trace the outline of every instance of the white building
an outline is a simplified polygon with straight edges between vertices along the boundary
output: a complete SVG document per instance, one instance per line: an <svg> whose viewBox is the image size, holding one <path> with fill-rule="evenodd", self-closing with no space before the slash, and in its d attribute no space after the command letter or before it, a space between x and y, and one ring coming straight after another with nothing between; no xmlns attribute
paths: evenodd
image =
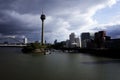
<svg viewBox="0 0 120 80"><path fill-rule="evenodd" d="M28 39L26 38L24 38L23 43L26 44L28 43Z"/></svg>
<svg viewBox="0 0 120 80"><path fill-rule="evenodd" d="M75 38L76 47L80 47L80 39L79 38Z"/></svg>
<svg viewBox="0 0 120 80"><path fill-rule="evenodd" d="M74 43L75 41L75 34L73 33L72 32L69 36L70 43Z"/></svg>
<svg viewBox="0 0 120 80"><path fill-rule="evenodd" d="M71 48L76 47L80 47L80 39L75 37L75 33L71 33L69 36L69 40L66 41L66 47L70 47Z"/></svg>

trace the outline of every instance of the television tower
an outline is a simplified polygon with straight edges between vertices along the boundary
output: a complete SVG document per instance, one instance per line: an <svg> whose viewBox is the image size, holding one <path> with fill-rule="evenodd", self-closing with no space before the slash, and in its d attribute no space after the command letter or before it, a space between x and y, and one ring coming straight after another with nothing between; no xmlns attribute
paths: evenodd
<svg viewBox="0 0 120 80"><path fill-rule="evenodd" d="M41 43L43 46L44 42L43 44L44 39L43 41L44 35L44 21L46 17L43 13L43 10L40 18L42 22L42 26L41 37Z"/></svg>

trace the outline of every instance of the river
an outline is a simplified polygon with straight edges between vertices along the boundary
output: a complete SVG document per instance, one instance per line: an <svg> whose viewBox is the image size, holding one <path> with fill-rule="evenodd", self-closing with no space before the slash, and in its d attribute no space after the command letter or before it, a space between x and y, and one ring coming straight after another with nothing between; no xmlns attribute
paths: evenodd
<svg viewBox="0 0 120 80"><path fill-rule="evenodd" d="M76 53L64 53L60 51L55 51L48 55L40 55L24 54L22 53L20 48L8 48L3 47L1 48L0 49L0 80L120 80L120 60L118 59L114 59L106 58L91 56L86 54Z"/></svg>

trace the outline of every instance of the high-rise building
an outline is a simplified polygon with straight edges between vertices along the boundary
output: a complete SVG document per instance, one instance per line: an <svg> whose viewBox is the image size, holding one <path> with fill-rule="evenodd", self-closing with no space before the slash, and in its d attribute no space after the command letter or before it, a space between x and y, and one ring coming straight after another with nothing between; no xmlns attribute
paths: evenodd
<svg viewBox="0 0 120 80"><path fill-rule="evenodd" d="M104 31L100 31L95 33L95 36L94 40L97 48L104 48L104 43L106 39L106 32Z"/></svg>
<svg viewBox="0 0 120 80"><path fill-rule="evenodd" d="M88 32L84 33L82 33L81 36L81 46L82 48L86 48L87 46L87 42L89 42L91 38L90 35L90 33Z"/></svg>
<svg viewBox="0 0 120 80"><path fill-rule="evenodd" d="M74 44L72 43L75 43L75 33L71 33L69 36L69 47L74 47Z"/></svg>
<svg viewBox="0 0 120 80"><path fill-rule="evenodd" d="M80 41L79 37L77 38L75 38L76 47L80 47Z"/></svg>
<svg viewBox="0 0 120 80"><path fill-rule="evenodd" d="M76 38L75 33L71 33L69 36L69 40L66 41L66 47L70 47L71 48L76 47L80 47L80 42L79 38Z"/></svg>
<svg viewBox="0 0 120 80"><path fill-rule="evenodd" d="M71 33L69 36L70 43L74 43L75 41L75 33Z"/></svg>

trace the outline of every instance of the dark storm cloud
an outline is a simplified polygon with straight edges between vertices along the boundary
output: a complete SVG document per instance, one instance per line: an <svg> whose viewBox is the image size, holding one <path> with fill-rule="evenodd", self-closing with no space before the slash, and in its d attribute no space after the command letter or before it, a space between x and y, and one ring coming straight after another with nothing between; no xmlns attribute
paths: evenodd
<svg viewBox="0 0 120 80"><path fill-rule="evenodd" d="M93 29L95 32L103 30L106 31L107 36L110 36L112 38L120 38L120 24L113 24L115 25L110 25L100 26ZM103 26L105 29L102 29Z"/></svg>
<svg viewBox="0 0 120 80"><path fill-rule="evenodd" d="M11 10L14 8L12 6L14 5L12 5L15 0L0 0L0 34L6 35L10 34L14 34L16 30L17 32L19 28L15 27L17 26L19 27L21 26L18 26L22 24L17 20L9 16L6 12L7 10ZM21 28L20 27L20 29L21 29Z"/></svg>
<svg viewBox="0 0 120 80"><path fill-rule="evenodd" d="M107 34L113 38L120 38L120 24L116 25L109 26L108 25Z"/></svg>
<svg viewBox="0 0 120 80"><path fill-rule="evenodd" d="M18 35L26 35L30 38L39 39L40 35L40 24L41 26L40 19L40 15L42 12L42 8L43 10L43 11L47 16L46 22L45 26L46 38L50 40L52 37L52 41L55 38L61 38L61 39L67 36L70 32L70 30L80 30L81 27L88 26L91 24L93 24L93 21L91 17L96 11L97 10L101 8L101 6L108 5L109 0L84 0L86 1L80 0L76 0L78 1L72 0L0 0L0 34L7 35L15 34ZM51 35L51 38L48 37ZM84 16L84 14L86 15L88 16ZM94 8L95 6L95 10ZM12 13L13 12L15 13ZM65 33L62 33L63 32Z"/></svg>
<svg viewBox="0 0 120 80"><path fill-rule="evenodd" d="M42 7L44 11L49 14L55 14L61 12L65 12L63 11L78 9L82 12L86 12L90 7L94 7L95 5L99 5L101 3L105 3L109 1L107 0L84 0L86 1L80 0L75 1L73 0L14 0L15 1L11 2L11 6L13 9L14 10L20 13L29 13L40 14L40 13L42 9ZM8 0L11 1L12 1L12 0Z"/></svg>
<svg viewBox="0 0 120 80"><path fill-rule="evenodd" d="M32 14L33 13L37 13L39 12L40 14L41 6L42 3L40 2L43 0L0 0L0 34L6 35L10 34L8 35L15 34L26 34L24 33L28 34L35 31L36 30L37 32L37 29L29 27L27 26L30 24L23 22L25 21L21 21L19 18L15 18L17 17L16 14L13 18L13 16L11 16L12 11L14 11L18 13L22 13L20 14L23 15L26 13ZM27 20L28 19L24 20L27 21Z"/></svg>
<svg viewBox="0 0 120 80"><path fill-rule="evenodd" d="M16 0L0 0L0 10L8 10L12 9L12 3Z"/></svg>
<svg viewBox="0 0 120 80"><path fill-rule="evenodd" d="M28 29L26 24L15 18L9 15L10 14L4 11L0 11L0 33L4 35L15 34L19 34L23 33L23 34L28 31L33 31L33 30L29 28L30 29Z"/></svg>

